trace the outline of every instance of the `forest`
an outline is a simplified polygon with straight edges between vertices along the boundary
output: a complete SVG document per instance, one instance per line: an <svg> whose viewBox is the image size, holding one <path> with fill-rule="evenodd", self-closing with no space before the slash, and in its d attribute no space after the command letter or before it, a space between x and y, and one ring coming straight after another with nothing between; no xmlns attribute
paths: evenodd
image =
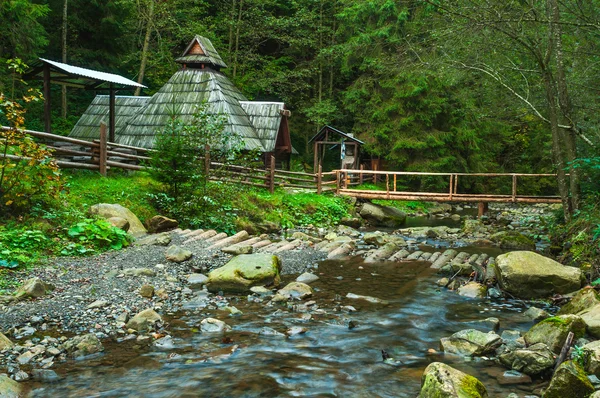
<svg viewBox="0 0 600 398"><path fill-rule="evenodd" d="M569 215L579 208L581 186L593 191L591 170L597 165L594 148L598 141L597 84L600 6L596 1L570 0L455 1L443 0L283 0L173 1L149 0L7 0L0 3L0 63L18 58L28 65L43 57L89 68L121 74L149 87L140 94L151 95L178 69L174 61L195 34L209 37L229 67L223 71L250 100L276 100L285 102L294 115L291 125L293 144L301 152L300 161L310 163L308 140L326 123L365 140L368 156L384 159L390 170L474 172L558 172L560 192ZM55 87L53 107L53 131L66 135L93 98L95 92ZM42 104L28 104L27 128L42 130ZM0 68L0 92L15 92L14 77L9 68Z"/></svg>

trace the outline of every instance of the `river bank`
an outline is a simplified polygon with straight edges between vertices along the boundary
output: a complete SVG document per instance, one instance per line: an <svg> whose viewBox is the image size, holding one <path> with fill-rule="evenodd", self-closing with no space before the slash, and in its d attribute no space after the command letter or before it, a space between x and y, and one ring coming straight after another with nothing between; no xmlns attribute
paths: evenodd
<svg viewBox="0 0 600 398"><path fill-rule="evenodd" d="M461 360L439 353L439 340L466 327L483 325L484 330L504 329L525 331L534 323L522 313L531 305L519 300L483 297L478 300L467 299L436 285L439 277L423 254L435 254L437 249L472 252L478 259L462 256L466 263L475 263L484 254L489 258L507 251L491 240L494 225L489 217L481 223L469 219L462 228L441 227L405 228L380 233L341 226L330 229L307 228L302 231L256 236L254 245L270 241L256 250L275 254L281 258L283 286L308 270L319 279L313 283L313 298L276 304L272 299L275 289L243 296L213 294L204 290L201 274L224 265L233 256L222 251L227 248L244 247L243 242L218 246L218 240L196 239L201 233L180 230L159 236L171 238L167 246L148 244L84 259L62 259L27 274L23 278L37 277L55 287L51 294L34 300L6 304L0 314L3 331L17 345L0 352L1 365L13 378L20 379L39 394L67 392L65 382L90 386L81 368L100 366L109 378L123 373L121 362L125 356L133 373L149 371L146 361L168 373L185 374L185 367L199 366L211 375L206 366L234 360L234 370L261 352L277 362L290 363L280 355L272 340L282 338L288 351L321 346L319 355L335 356L329 367L306 363L306 353L299 353L306 368L321 368L326 381L318 387L302 387L302 380L284 381L287 376L253 380L242 378L257 388L254 395L260 395L261 382L267 379L273 394L290 394L294 391L344 392L339 380L369 383L371 370L353 379L345 364L357 354L368 368L385 369L382 388L396 390L384 391L369 387L362 392L374 396L415 396L423 369L434 360L448 361L468 372ZM84 361L72 362L73 352L63 348L72 336L92 334L99 339L105 354L82 355ZM537 207L530 210L516 209L514 220L510 220L510 207L499 213L505 228L510 231L532 228L522 222L525 216L531 219L548 216L549 209ZM127 326L134 314L150 308L162 316L149 332L140 333ZM124 391L109 382L113 397L126 390L129 395L168 396L167 389L160 393L146 390L136 377L123 376ZM202 330L201 320L211 317L223 320L233 329L222 337ZM410 254L397 260L371 257L391 242L405 242L397 248ZM473 372L499 393L512 392L484 371L492 362ZM189 250L193 257L180 263L166 260L166 250L176 246ZM533 393L548 382L543 381L514 388ZM344 350L335 354L334 341L344 340ZM352 249L323 260L345 245ZM407 383L406 391L397 392L398 379ZM237 387L231 384L220 386L234 395ZM452 220L453 211L441 216L440 220ZM384 301L371 303L362 296L379 298ZM383 361L380 350L395 360ZM338 376L330 380L327 375L333 368ZM305 373L297 364L292 366L300 375ZM544 309L552 312L557 309L543 304ZM36 367L51 371L40 374ZM398 332L403 324L406 332ZM57 383L46 386L51 379Z"/></svg>

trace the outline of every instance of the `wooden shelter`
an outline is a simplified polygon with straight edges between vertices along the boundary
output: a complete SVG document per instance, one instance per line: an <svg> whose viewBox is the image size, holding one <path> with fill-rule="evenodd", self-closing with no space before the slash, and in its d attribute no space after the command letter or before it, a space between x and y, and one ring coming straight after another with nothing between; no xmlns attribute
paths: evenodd
<svg viewBox="0 0 600 398"><path fill-rule="evenodd" d="M109 140L114 141L116 130L116 92L119 90L130 89L140 87L144 88L147 87L119 75L87 69L41 58L38 63L22 77L25 79L36 80L43 80L45 105L44 109L45 129L46 133L51 133L51 97L50 84L54 83L66 86L98 91L106 90L109 92L108 99L109 103L108 108L108 112Z"/></svg>
<svg viewBox="0 0 600 398"><path fill-rule="evenodd" d="M275 156L277 168L289 168L290 157L292 153L297 153L292 146L288 123L288 119L291 115L290 111L285 109L285 104L281 102L240 101L240 104L247 114L264 148L265 162L271 155Z"/></svg>
<svg viewBox="0 0 600 398"><path fill-rule="evenodd" d="M128 108L117 110L117 133L114 141L120 144L148 148L153 148L156 135L163 131L171 117L175 116L187 123L194 123L194 114L202 103L206 103L208 113L225 116L225 130L242 138L245 150L257 150L265 154L265 161L273 154L280 165L288 163L292 149L288 121L290 113L282 102L250 102L221 71L226 65L208 39L196 35L186 48L181 57L176 59L182 66L153 97L117 97L117 108ZM86 111L69 136L89 140L98 139L98 132L93 130L93 123L99 124L105 112L105 99L97 97ZM136 100L131 98L146 98Z"/></svg>
<svg viewBox="0 0 600 398"><path fill-rule="evenodd" d="M319 166L322 162L325 152L324 150L325 146L339 146L340 150L340 169L358 169L360 164L360 148L365 143L352 136L352 134L348 134L326 124L309 142L314 144L314 170L317 171Z"/></svg>

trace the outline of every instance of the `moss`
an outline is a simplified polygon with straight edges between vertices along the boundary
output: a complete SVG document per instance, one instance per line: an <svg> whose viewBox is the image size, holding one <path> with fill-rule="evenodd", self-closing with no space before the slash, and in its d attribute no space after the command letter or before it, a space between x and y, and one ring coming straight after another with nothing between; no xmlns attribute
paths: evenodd
<svg viewBox="0 0 600 398"><path fill-rule="evenodd" d="M547 318L539 323L549 323L557 325L567 325L569 322L565 319L556 316L548 318Z"/></svg>
<svg viewBox="0 0 600 398"><path fill-rule="evenodd" d="M476 378L467 374L461 381L459 387L459 397L480 398L487 397L487 393L485 388L483 384Z"/></svg>

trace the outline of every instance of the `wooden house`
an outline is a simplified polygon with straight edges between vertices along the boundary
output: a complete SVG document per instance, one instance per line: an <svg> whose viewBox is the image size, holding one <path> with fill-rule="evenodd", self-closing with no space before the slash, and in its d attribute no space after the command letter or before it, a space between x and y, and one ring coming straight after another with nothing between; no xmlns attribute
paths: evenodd
<svg viewBox="0 0 600 398"><path fill-rule="evenodd" d="M221 71L226 65L208 39L197 35L188 45L180 58L175 61L182 66L152 97L140 97L137 110L117 110L117 124L115 141L120 144L149 148L153 147L156 135L163 131L171 117L176 116L185 123L193 123L193 115L202 103L206 103L208 112L225 118L225 131L234 134L243 140L245 150L257 150L265 154L265 159L274 154L280 164L289 163L289 157L292 151L288 122L290 114L281 102L250 102ZM106 106L102 98L96 97L79 121L71 133L70 137L92 140L98 138L98 127ZM117 96L117 106L128 103L124 97Z"/></svg>

